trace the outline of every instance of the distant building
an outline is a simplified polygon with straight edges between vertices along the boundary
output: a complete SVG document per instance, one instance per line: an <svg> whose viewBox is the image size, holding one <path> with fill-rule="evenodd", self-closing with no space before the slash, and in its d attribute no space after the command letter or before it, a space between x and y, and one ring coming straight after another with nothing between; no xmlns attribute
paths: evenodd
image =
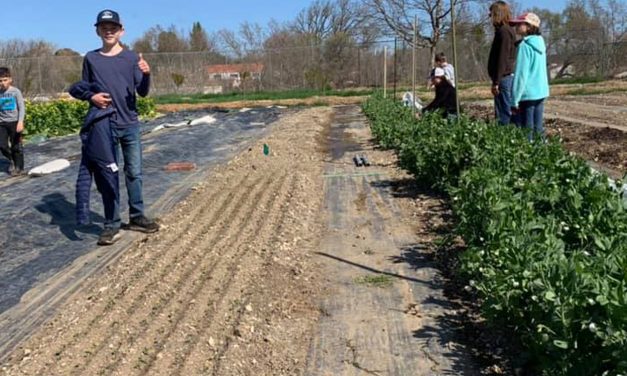
<svg viewBox="0 0 627 376"><path fill-rule="evenodd" d="M257 80L260 80L265 65L258 63L252 63L250 64L226 64L212 65L207 67L207 72L211 80L220 81L229 81L240 82L244 76Z"/></svg>

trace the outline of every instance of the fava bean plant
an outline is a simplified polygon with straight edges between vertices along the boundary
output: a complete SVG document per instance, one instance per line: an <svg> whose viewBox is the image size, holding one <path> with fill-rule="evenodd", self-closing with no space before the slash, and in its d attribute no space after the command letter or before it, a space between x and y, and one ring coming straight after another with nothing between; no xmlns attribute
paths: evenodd
<svg viewBox="0 0 627 376"><path fill-rule="evenodd" d="M449 197L455 216L455 234L462 237L467 247L463 253L459 272L468 282L468 289L475 290L481 299L484 315L492 324L507 328L517 335L526 350L527 363L537 372L546 375L627 375L627 206L624 194L611 187L606 176L591 169L585 161L568 153L555 138L547 142L529 142L525 132L512 126L505 127L472 120L462 116L458 121L447 121L436 114L415 118L411 110L376 93L362 107L370 122L373 135L383 147L396 150L402 166L414 175L419 184L438 190Z"/></svg>

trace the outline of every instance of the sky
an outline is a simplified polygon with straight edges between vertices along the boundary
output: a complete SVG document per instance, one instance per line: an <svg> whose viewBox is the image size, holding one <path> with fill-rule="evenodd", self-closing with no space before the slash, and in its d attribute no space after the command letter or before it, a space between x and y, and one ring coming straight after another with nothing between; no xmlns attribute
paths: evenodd
<svg viewBox="0 0 627 376"><path fill-rule="evenodd" d="M63 0L59 1L43 0L18 0L5 4L0 31L0 40L17 39L42 39L54 43L57 48L70 48L81 53L98 48L100 43L93 26L98 12L103 9L112 9L119 12L126 29L123 41L130 44L152 26L159 25L166 27L173 25L187 33L194 22L199 21L205 30L211 32L226 28L236 30L241 23L246 21L265 25L272 19L282 22L293 20L299 11L307 7L312 0L275 0L271 1L247 0L232 0L228 1L216 0L112 0L108 1L92 0ZM523 9L536 6L556 11L563 9L568 0L516 0Z"/></svg>

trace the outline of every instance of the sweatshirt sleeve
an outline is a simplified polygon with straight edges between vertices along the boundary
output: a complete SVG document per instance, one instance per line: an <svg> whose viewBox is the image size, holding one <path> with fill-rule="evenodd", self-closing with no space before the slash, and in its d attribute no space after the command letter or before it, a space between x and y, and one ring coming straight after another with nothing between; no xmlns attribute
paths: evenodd
<svg viewBox="0 0 627 376"><path fill-rule="evenodd" d="M69 91L71 96L77 99L83 100L90 101L91 97L96 94L88 89L87 85L82 86L76 85L72 85ZM91 76L91 66L86 56L83 60L82 75L82 81L87 83L91 82L90 78Z"/></svg>
<svg viewBox="0 0 627 376"><path fill-rule="evenodd" d="M134 77L136 90L138 95L142 97L146 97L148 95L150 87L150 74L143 74L139 68L137 62L134 66Z"/></svg>
<svg viewBox="0 0 627 376"><path fill-rule="evenodd" d="M19 122L23 122L25 118L26 107L25 106L25 102L22 94L21 91L17 90L15 94L18 110L18 120Z"/></svg>
<svg viewBox="0 0 627 376"><path fill-rule="evenodd" d="M90 85L85 81L81 81L72 85L71 85L68 92L74 98L82 100L89 100L95 93L90 90Z"/></svg>
<svg viewBox="0 0 627 376"><path fill-rule="evenodd" d="M532 52L530 48L526 47L523 41L519 48L516 64L512 90L512 107L519 107L519 103L523 95L529 76Z"/></svg>
<svg viewBox="0 0 627 376"><path fill-rule="evenodd" d="M493 84L498 84L499 79L498 72L499 57L501 53L502 47L502 40L500 30L499 28L495 33L489 56L488 69L488 73L491 79Z"/></svg>
<svg viewBox="0 0 627 376"><path fill-rule="evenodd" d="M499 46L496 71L496 81L492 83L498 84L501 78L505 75L505 71L508 61L512 46L515 41L513 40L511 35L505 27L499 28L500 40L500 46ZM492 79L495 80L495 78Z"/></svg>

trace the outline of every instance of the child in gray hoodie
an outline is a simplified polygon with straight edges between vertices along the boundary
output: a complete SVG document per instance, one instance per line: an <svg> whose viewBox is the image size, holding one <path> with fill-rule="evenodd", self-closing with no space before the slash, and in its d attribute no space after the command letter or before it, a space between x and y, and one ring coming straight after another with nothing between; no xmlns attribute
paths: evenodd
<svg viewBox="0 0 627 376"><path fill-rule="evenodd" d="M22 133L24 129L25 107L24 100L21 91L12 85L13 81L9 68L4 67L0 67L0 152L10 161L9 174L12 176L17 176L24 173L24 157L21 139Z"/></svg>

